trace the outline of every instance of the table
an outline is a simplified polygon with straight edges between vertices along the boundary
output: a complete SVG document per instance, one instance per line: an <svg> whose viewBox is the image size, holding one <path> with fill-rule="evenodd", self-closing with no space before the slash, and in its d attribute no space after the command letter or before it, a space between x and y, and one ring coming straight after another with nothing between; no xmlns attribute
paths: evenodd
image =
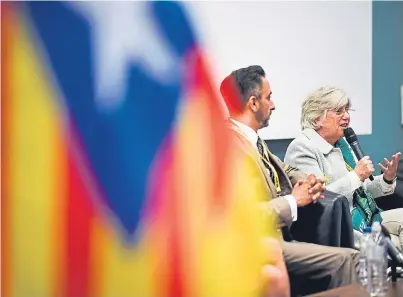
<svg viewBox="0 0 403 297"><path fill-rule="evenodd" d="M369 297L370 295L366 292L364 287L360 285L356 284L357 285L352 285L338 288L315 294L306 297ZM384 297L403 297L403 280L399 279L396 283L389 283L389 287L388 291Z"/></svg>

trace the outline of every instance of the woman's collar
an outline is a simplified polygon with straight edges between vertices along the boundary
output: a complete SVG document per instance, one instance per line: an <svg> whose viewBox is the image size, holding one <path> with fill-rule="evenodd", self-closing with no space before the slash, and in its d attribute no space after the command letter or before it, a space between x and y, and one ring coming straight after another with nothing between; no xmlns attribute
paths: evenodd
<svg viewBox="0 0 403 297"><path fill-rule="evenodd" d="M311 140L320 151L324 154L329 154L330 152L334 147L329 143L313 129L309 128L307 128L302 131L302 132L307 138Z"/></svg>

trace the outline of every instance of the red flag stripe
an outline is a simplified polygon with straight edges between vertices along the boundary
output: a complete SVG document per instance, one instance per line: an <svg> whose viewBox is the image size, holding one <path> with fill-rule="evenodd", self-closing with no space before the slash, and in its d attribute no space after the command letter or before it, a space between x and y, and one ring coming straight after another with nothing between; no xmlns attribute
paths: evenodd
<svg viewBox="0 0 403 297"><path fill-rule="evenodd" d="M66 262L67 274L66 297L84 297L89 296L90 284L90 242L91 222L94 215L94 208L91 200L89 196L90 194L86 186L83 176L83 170L80 169L83 165L77 157L74 147L74 141L69 141L68 172L67 230L67 247Z"/></svg>
<svg viewBox="0 0 403 297"><path fill-rule="evenodd" d="M10 47L7 42L13 36L13 20L11 4L2 2L1 5L1 40L2 44L1 59L1 68L2 72L1 85L2 85L1 92L2 103L1 114L2 119L1 122L1 139L2 143L1 148L2 170L1 191L1 258L1 296L6 297L11 296L11 260L10 253L11 249L10 244L10 230L9 205L8 200L9 194L9 174L10 166L8 157L9 155L9 141L7 141L7 131L9 131L10 118L10 90L8 81L8 77L4 74L8 72L10 60Z"/></svg>

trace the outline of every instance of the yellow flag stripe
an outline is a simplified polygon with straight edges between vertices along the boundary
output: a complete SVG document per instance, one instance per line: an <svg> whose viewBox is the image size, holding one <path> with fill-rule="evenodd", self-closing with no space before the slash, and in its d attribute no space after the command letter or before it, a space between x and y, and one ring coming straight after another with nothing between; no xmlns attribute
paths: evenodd
<svg viewBox="0 0 403 297"><path fill-rule="evenodd" d="M8 227L12 235L10 244L12 248L11 261L11 296L20 297L26 296L35 297L52 297L61 292L60 282L62 267L61 255L63 243L63 225L64 217L61 211L65 197L65 188L63 183L65 170L62 134L61 118L55 99L56 95L48 83L48 78L39 57L34 49L32 40L22 17L14 23L16 33L9 42L10 50L10 68L8 73L10 88L10 129L8 133L10 148L9 160L10 164L10 193L9 202L10 219Z"/></svg>
<svg viewBox="0 0 403 297"><path fill-rule="evenodd" d="M152 248L146 244L143 237L137 238L135 242L125 244L121 235L117 233L118 226L113 227L110 221L98 215L92 220L91 235L91 243L90 252L91 258L90 265L90 296L104 297L127 296L138 296L151 297L156 296L154 292L155 288L155 278L150 271Z"/></svg>

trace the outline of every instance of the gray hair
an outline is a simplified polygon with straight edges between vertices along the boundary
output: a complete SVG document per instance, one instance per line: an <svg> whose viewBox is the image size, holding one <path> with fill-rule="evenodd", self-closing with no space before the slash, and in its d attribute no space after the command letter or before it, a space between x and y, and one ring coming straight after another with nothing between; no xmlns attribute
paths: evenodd
<svg viewBox="0 0 403 297"><path fill-rule="evenodd" d="M302 105L301 121L301 125L302 129L309 128L316 130L320 128L320 124L318 123L318 119L324 119L326 116L328 110L336 110L340 108L345 105L351 106L350 100L347 96L345 91L336 87L325 86L318 89L308 94Z"/></svg>

